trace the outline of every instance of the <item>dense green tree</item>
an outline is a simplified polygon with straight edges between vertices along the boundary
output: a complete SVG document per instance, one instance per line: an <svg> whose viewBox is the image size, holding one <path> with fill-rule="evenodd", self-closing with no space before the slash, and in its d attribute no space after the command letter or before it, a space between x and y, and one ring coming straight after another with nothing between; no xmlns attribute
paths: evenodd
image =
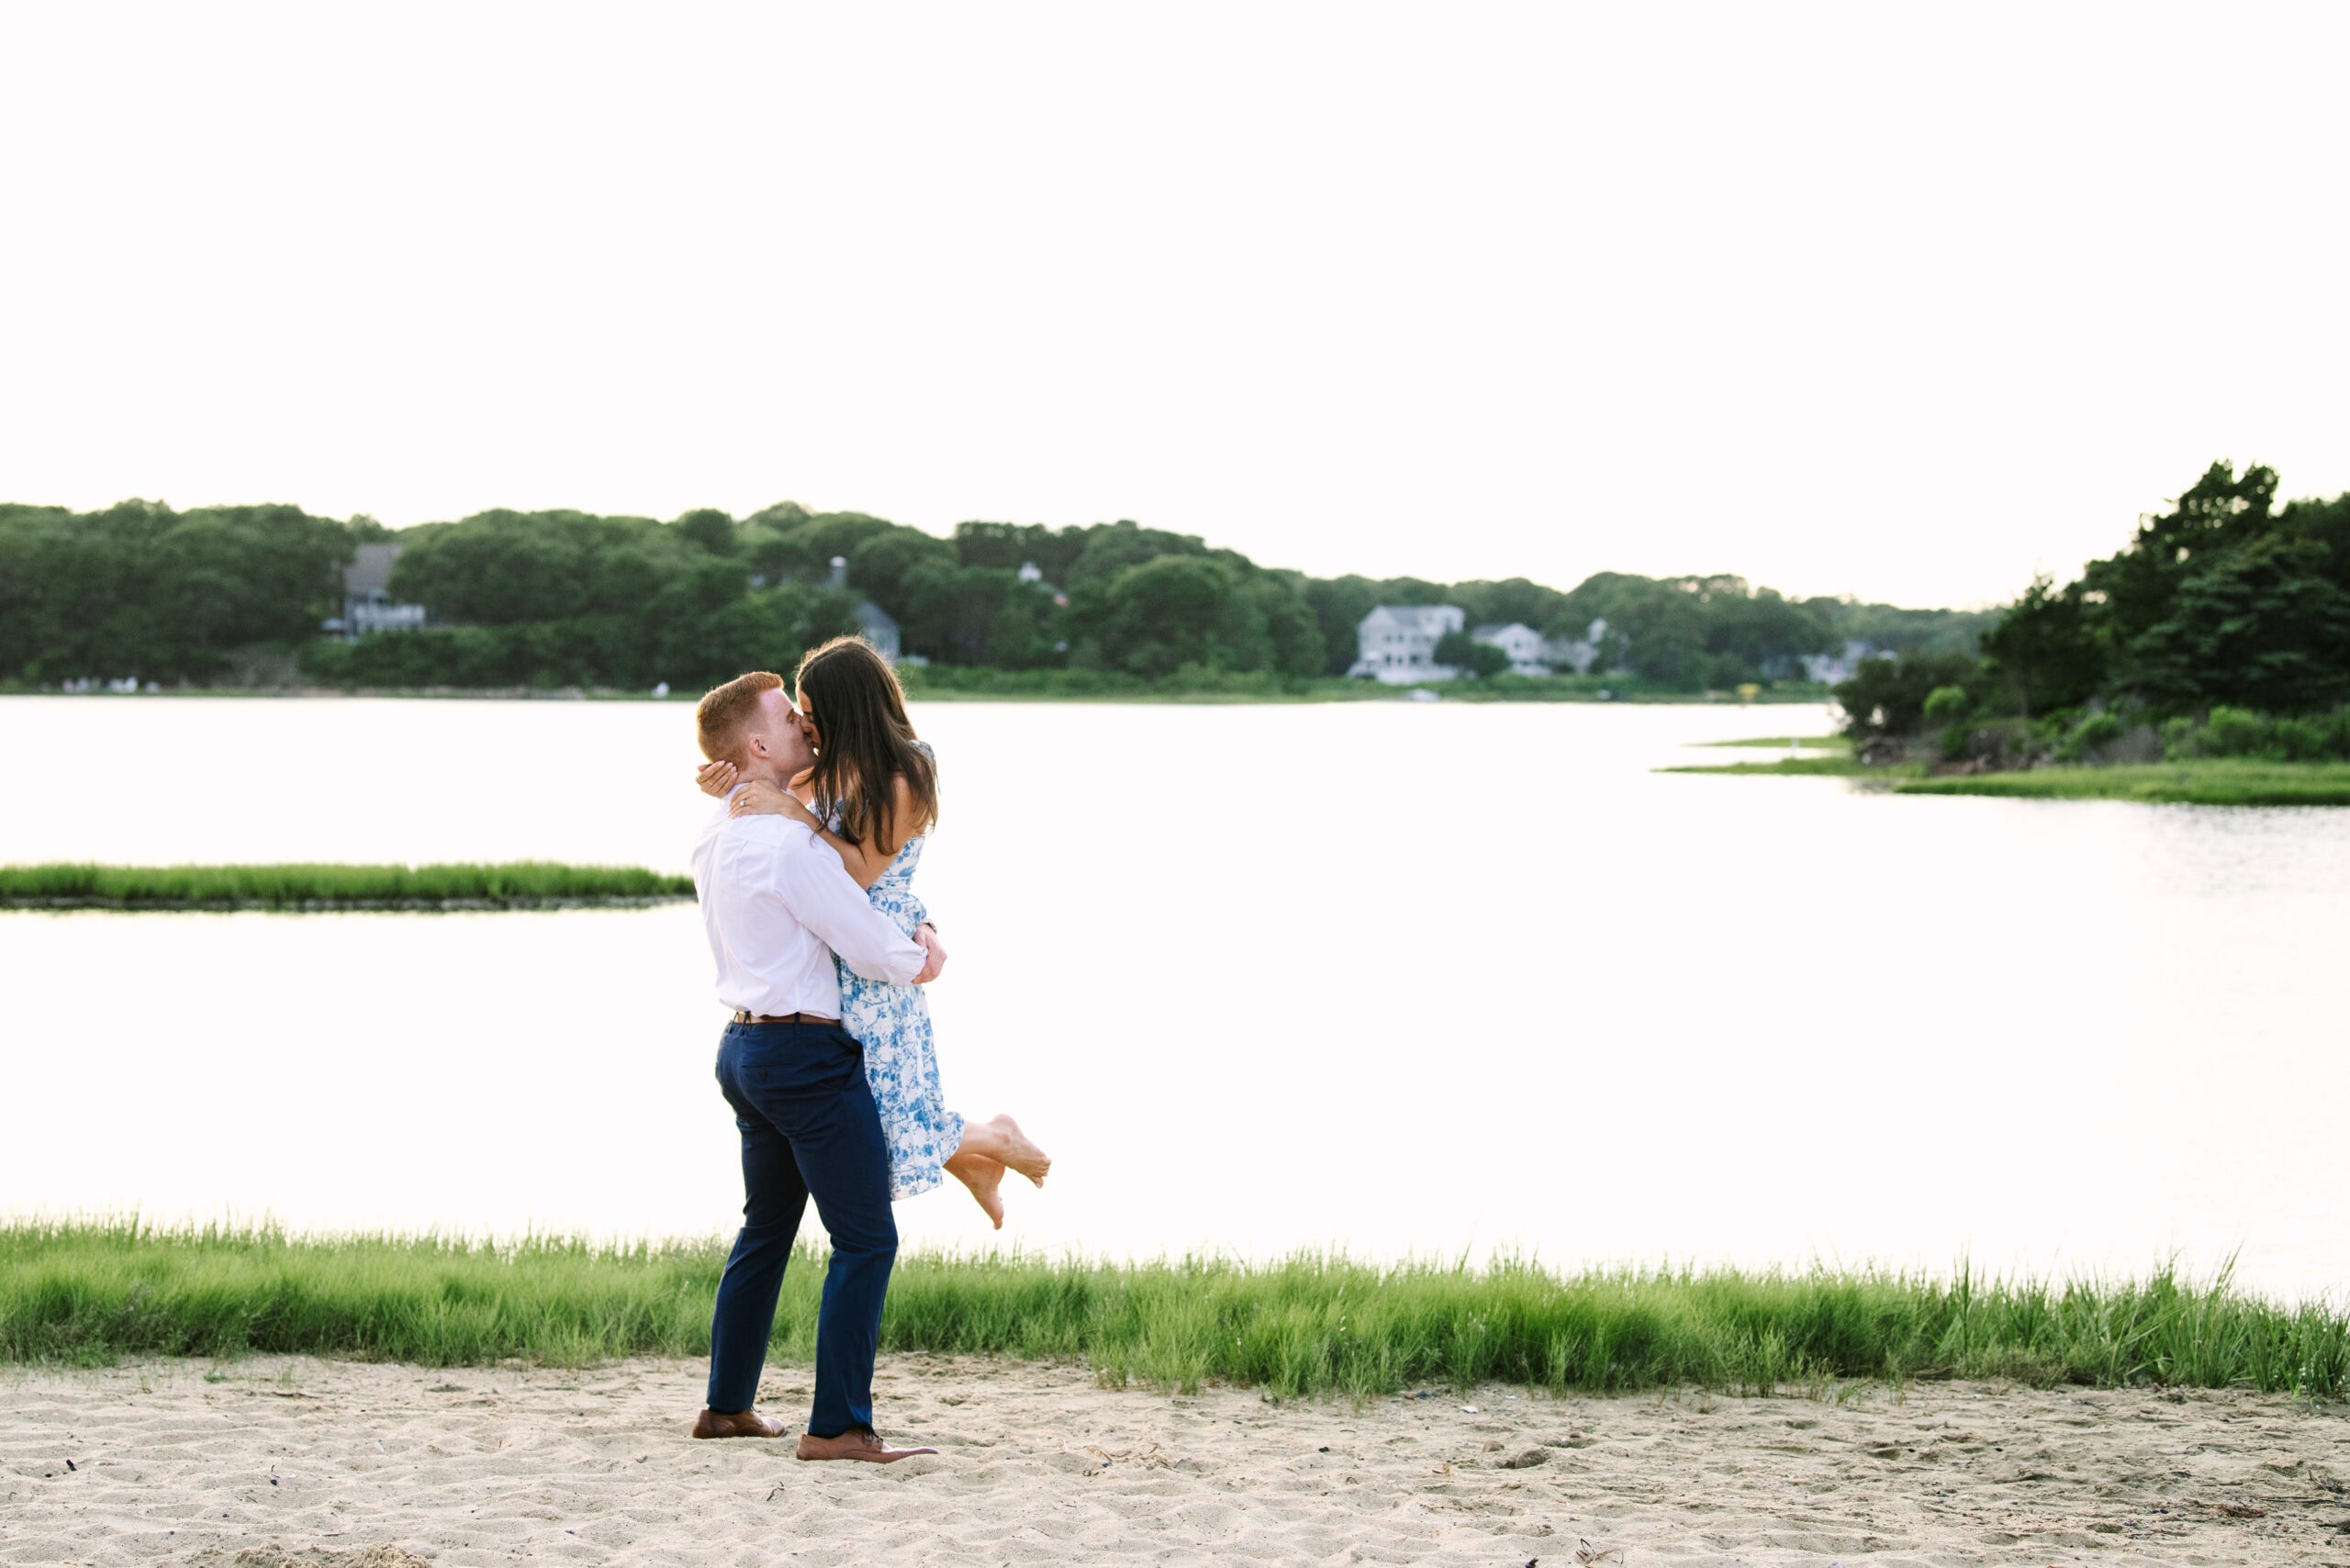
<svg viewBox="0 0 2350 1568"><path fill-rule="evenodd" d="M1091 531L1076 527L1056 530L1043 526L979 521L957 523L952 541L961 565L1015 572L1024 565L1035 565L1046 583L1061 586L1073 578L1077 561L1082 555Z"/></svg>
<svg viewBox="0 0 2350 1568"><path fill-rule="evenodd" d="M1326 648L1319 622L1304 592L1305 579L1299 573L1266 572L1254 575L1245 584L1253 614L1262 617L1270 660L1261 667L1284 676L1309 677L1322 675Z"/></svg>
<svg viewBox="0 0 2350 1568"><path fill-rule="evenodd" d="M852 512L811 513L796 503L783 502L751 514L737 533L743 557L754 574L771 585L788 581L821 581L828 573L830 561L836 556L856 561L871 541L894 532L919 532L866 514Z"/></svg>
<svg viewBox="0 0 2350 1568"><path fill-rule="evenodd" d="M1433 655L1436 664L1455 667L1472 678L1489 677L1502 673L1509 667L1510 658L1502 649L1491 644L1478 642L1467 632L1447 633L1438 640Z"/></svg>
<svg viewBox="0 0 2350 1568"><path fill-rule="evenodd" d="M2350 698L2350 592L2325 577L2326 552L2317 541L2273 536L2255 538L2239 548L2220 551L2177 583L2163 620L2144 631L2132 644L2132 671L2140 689L2158 704L2177 710L2215 701L2286 713L2317 711Z"/></svg>
<svg viewBox="0 0 2350 1568"><path fill-rule="evenodd" d="M301 639L314 633L323 616L332 611L341 598L335 569L352 557L352 540L343 525L289 506L204 508L182 514L154 539L163 608L180 640L183 667L191 672L216 665L219 656L241 646Z"/></svg>
<svg viewBox="0 0 2350 1568"><path fill-rule="evenodd" d="M2109 665L2108 644L2093 622L2092 609L2077 581L2058 591L2048 576L2042 573L1981 642L1994 675L2005 687L2025 716L2080 705L2103 688Z"/></svg>
<svg viewBox="0 0 2350 1568"><path fill-rule="evenodd" d="M2327 500L2307 499L2289 501L2279 515L2279 532L2287 536L2308 541L2323 553L2322 575L2333 583L2350 589L2350 492Z"/></svg>
<svg viewBox="0 0 2350 1568"><path fill-rule="evenodd" d="M909 571L901 581L898 614L908 650L944 663L1021 669L1053 665L1059 657L1053 596L1041 586L1019 581L1015 568L962 566L950 562L926 561Z"/></svg>
<svg viewBox="0 0 2350 1568"><path fill-rule="evenodd" d="M1999 619L1999 610L1916 610L1844 599L1816 597L1800 601L1805 609L1818 618L1830 634L1831 649L1846 642L1859 642L1878 649L1972 654L1977 652L1979 636Z"/></svg>
<svg viewBox="0 0 2350 1568"><path fill-rule="evenodd" d="M2086 566L2080 578L2061 589L2039 577L1984 640L1984 647L2018 706L2030 714L2098 699L2115 702L2140 700L2176 713L2221 702L2300 712L2350 697L2350 496L2277 506L2277 475L2264 465L2237 470L2225 461L2214 463L2163 513L2143 519L2127 548Z"/></svg>
<svg viewBox="0 0 2350 1568"><path fill-rule="evenodd" d="M1945 688L1958 688L1973 698L1985 679L1981 660L1964 654L1908 651L1896 657L1874 657L1862 660L1852 679L1834 687L1834 695L1847 714L1847 733L1858 737L1913 734L1926 722L1928 702ZM1947 710L1945 700L1937 703L1938 710Z"/></svg>
<svg viewBox="0 0 2350 1568"><path fill-rule="evenodd" d="M435 620L494 626L565 619L599 613L627 614L680 575L708 574L711 581L741 586L737 564L711 556L681 534L643 518L598 516L567 510L524 513L502 510L476 514L457 522L405 530L390 588L397 599L426 605Z"/></svg>
<svg viewBox="0 0 2350 1568"><path fill-rule="evenodd" d="M1202 538L1144 528L1128 519L1088 530L1085 544L1068 567L1069 585L1114 577L1128 568L1168 557L1210 557L1211 554Z"/></svg>
<svg viewBox="0 0 2350 1568"><path fill-rule="evenodd" d="M1186 666L1216 670L1303 676L1321 673L1325 653L1322 630L1294 575L1259 571L1218 554L1183 553L1152 557L1106 578L1080 575L1070 590L1067 622L1079 662L1157 678Z"/></svg>
<svg viewBox="0 0 2350 1568"><path fill-rule="evenodd" d="M2134 678L2130 666L2137 639L2166 619L2181 583L2214 554L2243 546L2270 531L2277 475L2260 465L2248 467L2240 478L2225 461L2212 464L2202 476L2177 498L2170 512L2143 519L2128 549L2085 567L2082 582L2086 600L2102 607L2098 619L2112 644L2122 655L2124 679Z"/></svg>
<svg viewBox="0 0 2350 1568"><path fill-rule="evenodd" d="M1539 632L1553 625L1565 611L1568 596L1560 590L1521 577L1496 581L1472 581L1457 584L1445 591L1445 600L1462 607L1471 626L1522 623Z"/></svg>
<svg viewBox="0 0 2350 1568"><path fill-rule="evenodd" d="M134 674L151 678L164 674L166 630L157 623L153 539L161 530L159 503L128 501L98 513L78 516L63 509L12 506L0 510L0 673L35 681Z"/></svg>
<svg viewBox="0 0 2350 1568"><path fill-rule="evenodd" d="M892 525L885 530L872 531L845 551L849 586L902 619L912 611L906 590L907 577L919 567L934 567L952 572L960 568L953 543L917 530Z"/></svg>
<svg viewBox="0 0 2350 1568"><path fill-rule="evenodd" d="M81 515L56 508L0 507L0 676L39 682L127 676L174 683L213 678L243 649L296 646L317 634L319 624L340 603L339 566L352 558L353 527L288 506L217 507L177 512L159 502L128 501L101 511Z"/></svg>
<svg viewBox="0 0 2350 1568"><path fill-rule="evenodd" d="M1819 613L1767 588L1750 591L1742 579L1729 579L1736 586L1702 594L1707 651L1716 658L1715 686L1727 687L1746 680L1799 678L1803 656L1829 652L1841 641Z"/></svg>
<svg viewBox="0 0 2350 1568"><path fill-rule="evenodd" d="M717 509L700 509L682 514L672 526L692 543L713 554L731 555L736 553L735 523L729 514Z"/></svg>
<svg viewBox="0 0 2350 1568"><path fill-rule="evenodd" d="M1323 645L1322 674L1343 677L1360 656L1359 627L1363 617L1382 600L1382 585L1358 575L1333 578L1307 578L1301 586L1301 595L1315 616Z"/></svg>
<svg viewBox="0 0 2350 1568"><path fill-rule="evenodd" d="M1586 579L1567 596L1560 630L1581 633L1595 620L1607 622L1595 667L1603 670L1624 669L1670 689L1694 690L1703 688L1710 670L1707 644L1707 613L1713 596L1684 585L1710 583L1707 578L1658 580L1628 574L1602 573Z"/></svg>
<svg viewBox="0 0 2350 1568"><path fill-rule="evenodd" d="M1237 595L1230 569L1201 554L1171 554L1145 559L1107 577L1089 575L1080 578L1071 589L1071 626L1091 644L1091 655L1105 666L1156 679L1184 665L1236 667L1221 634Z"/></svg>

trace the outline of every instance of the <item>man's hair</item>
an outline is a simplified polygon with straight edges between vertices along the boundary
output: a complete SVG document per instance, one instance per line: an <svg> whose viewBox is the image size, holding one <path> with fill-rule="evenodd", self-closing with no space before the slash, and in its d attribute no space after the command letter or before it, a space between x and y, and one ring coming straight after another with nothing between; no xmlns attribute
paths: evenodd
<svg viewBox="0 0 2350 1568"><path fill-rule="evenodd" d="M758 671L745 674L708 691L698 704L696 715L698 743L705 756L711 760L728 760L741 766L745 758L739 755L746 728L758 713L765 692L784 687L784 679L775 672Z"/></svg>

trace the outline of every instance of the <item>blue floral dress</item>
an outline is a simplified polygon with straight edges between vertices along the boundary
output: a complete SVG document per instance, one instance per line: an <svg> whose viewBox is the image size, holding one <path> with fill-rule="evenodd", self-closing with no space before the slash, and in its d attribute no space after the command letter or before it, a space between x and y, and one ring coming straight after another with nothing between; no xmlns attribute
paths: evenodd
<svg viewBox="0 0 2350 1568"><path fill-rule="evenodd" d="M931 1190L944 1180L943 1163L959 1148L965 1120L946 1106L934 1051L932 1024L923 988L870 980L856 975L836 958L843 1009L843 1026L862 1045L866 1071L888 1144L892 1200L905 1199ZM911 837L867 892L872 906L911 935L927 917L926 908L910 887L928 834Z"/></svg>

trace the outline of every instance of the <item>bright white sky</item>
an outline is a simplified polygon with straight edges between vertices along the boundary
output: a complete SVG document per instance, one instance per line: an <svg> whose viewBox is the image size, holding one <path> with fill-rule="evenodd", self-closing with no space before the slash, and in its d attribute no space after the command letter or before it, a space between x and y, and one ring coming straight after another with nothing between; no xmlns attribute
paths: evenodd
<svg viewBox="0 0 2350 1568"><path fill-rule="evenodd" d="M2350 6L1301 5L841 6L25 4L0 12L0 498L50 502L277 500L405 524L500 505L651 513L795 498L942 530L967 517L1065 524L1131 517L1311 571L1577 580L1591 570L1732 571L1792 590L1949 604L2010 598L2039 563L2061 573L2111 549L2217 456L2276 465L2290 495L2350 489L2350 121L2342 115Z"/></svg>

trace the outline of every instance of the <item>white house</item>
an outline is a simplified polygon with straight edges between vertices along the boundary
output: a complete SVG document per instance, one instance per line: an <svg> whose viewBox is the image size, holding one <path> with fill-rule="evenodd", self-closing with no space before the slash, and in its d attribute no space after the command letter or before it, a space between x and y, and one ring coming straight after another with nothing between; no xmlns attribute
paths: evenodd
<svg viewBox="0 0 2350 1568"><path fill-rule="evenodd" d="M353 640L371 633L420 630L426 624L426 609L423 605L394 603L389 595L391 569L404 549L399 543L368 543L356 546L354 560L342 569L344 593L341 615L324 621L322 630Z"/></svg>
<svg viewBox="0 0 2350 1568"><path fill-rule="evenodd" d="M1359 624L1359 658L1348 672L1349 677L1373 678L1390 685L1450 679L1458 673L1453 667L1435 663L1435 646L1444 635L1465 629L1465 611L1457 606L1380 606L1374 607Z"/></svg>
<svg viewBox="0 0 2350 1568"><path fill-rule="evenodd" d="M1470 633L1474 642L1498 647L1508 658L1510 671L1523 676L1548 677L1552 671L1544 659L1545 641L1539 633L1519 622L1504 624L1491 624L1476 627Z"/></svg>
<svg viewBox="0 0 2350 1568"><path fill-rule="evenodd" d="M858 621L863 637L891 664L898 662L901 654L901 633L900 623L876 603L868 599L860 599L851 611ZM826 587L834 591L846 591L846 557L835 556L831 559Z"/></svg>

